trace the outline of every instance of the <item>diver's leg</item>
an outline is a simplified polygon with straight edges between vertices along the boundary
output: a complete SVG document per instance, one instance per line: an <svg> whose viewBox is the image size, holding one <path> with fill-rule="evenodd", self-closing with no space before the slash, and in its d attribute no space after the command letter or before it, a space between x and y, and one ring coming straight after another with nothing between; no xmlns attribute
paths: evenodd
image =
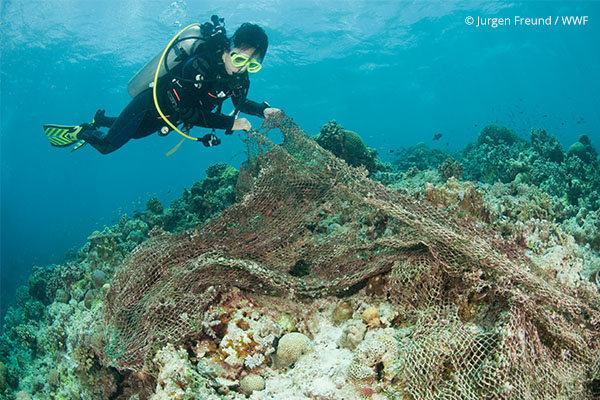
<svg viewBox="0 0 600 400"><path fill-rule="evenodd" d="M111 122L109 131L106 133L93 129L83 129L77 136L78 139L83 139L103 154L107 154L116 150L121 147L131 139L139 134L137 132L148 113L148 110L153 107L151 94L150 97L147 92L143 92L131 101L114 121L109 121L110 118L102 116L105 120L99 119L107 125Z"/></svg>
<svg viewBox="0 0 600 400"><path fill-rule="evenodd" d="M77 135L77 139L83 139L101 153L106 154L110 153L121 147L133 137L142 120L144 119L145 113L141 113L134 116L129 120L119 117L108 132L104 132L94 129L91 125L88 127L84 127Z"/></svg>
<svg viewBox="0 0 600 400"><path fill-rule="evenodd" d="M98 128L101 127L105 127L109 128L114 124L117 119L116 117L111 117L105 116L105 110L103 109L99 109L96 113L93 120L92 125L93 125Z"/></svg>
<svg viewBox="0 0 600 400"><path fill-rule="evenodd" d="M90 125L83 128L77 135L77 139L83 139L101 153L107 154L119 149L106 139L107 133L95 129Z"/></svg>

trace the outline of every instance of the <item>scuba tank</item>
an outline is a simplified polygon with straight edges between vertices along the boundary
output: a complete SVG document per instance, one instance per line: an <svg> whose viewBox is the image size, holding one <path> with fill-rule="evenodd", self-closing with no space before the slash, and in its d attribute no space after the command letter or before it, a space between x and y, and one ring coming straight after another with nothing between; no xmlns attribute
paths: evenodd
<svg viewBox="0 0 600 400"><path fill-rule="evenodd" d="M174 43L170 45L165 58L161 65L158 77L162 77L172 69L188 58L205 42L215 36L221 34L225 37L225 30L223 22L223 18L218 18L215 14L211 18L212 24L208 22L201 25L197 24L189 27L181 33ZM128 83L127 88L128 92L132 98L136 96L143 91L153 86L156 71L164 51L163 49L132 77Z"/></svg>

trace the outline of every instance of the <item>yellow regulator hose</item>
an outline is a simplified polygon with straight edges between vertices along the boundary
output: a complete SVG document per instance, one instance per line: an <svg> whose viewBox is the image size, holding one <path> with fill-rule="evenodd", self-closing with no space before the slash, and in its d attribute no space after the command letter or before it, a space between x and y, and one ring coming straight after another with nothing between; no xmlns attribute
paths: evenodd
<svg viewBox="0 0 600 400"><path fill-rule="evenodd" d="M193 23L180 31L180 32L176 34L170 42L165 48L159 61L158 66L155 73L153 84L153 96L155 107L159 114L166 123L174 130L186 138L191 140L200 141L200 139L188 135L183 132L179 129L165 116L160 107L158 103L157 94L157 83L159 75L160 70L163 64L165 58L168 52L172 45L184 31L194 26L200 26L203 24L197 23Z"/></svg>

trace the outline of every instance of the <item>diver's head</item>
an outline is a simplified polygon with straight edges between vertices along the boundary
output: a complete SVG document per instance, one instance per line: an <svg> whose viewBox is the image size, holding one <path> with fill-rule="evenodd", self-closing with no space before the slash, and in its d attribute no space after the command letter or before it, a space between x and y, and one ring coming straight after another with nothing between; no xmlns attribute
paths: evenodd
<svg viewBox="0 0 600 400"><path fill-rule="evenodd" d="M262 28L257 25L249 23L243 23L236 31L230 40L230 49L223 54L223 58L226 70L229 75L240 73L247 71L251 73L256 72L261 68L260 64L264 58L268 47L268 39L266 34Z"/></svg>

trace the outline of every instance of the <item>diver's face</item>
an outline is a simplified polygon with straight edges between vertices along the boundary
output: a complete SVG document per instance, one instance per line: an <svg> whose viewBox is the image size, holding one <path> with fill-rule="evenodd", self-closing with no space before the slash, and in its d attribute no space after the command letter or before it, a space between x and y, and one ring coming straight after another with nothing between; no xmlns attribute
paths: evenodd
<svg viewBox="0 0 600 400"><path fill-rule="evenodd" d="M234 48L229 51L225 51L222 56L227 73L230 75L243 73L246 69L246 66L239 67L235 67L232 63L231 56L233 54L241 54L246 56L250 58L254 58L258 56L256 53L256 48Z"/></svg>

